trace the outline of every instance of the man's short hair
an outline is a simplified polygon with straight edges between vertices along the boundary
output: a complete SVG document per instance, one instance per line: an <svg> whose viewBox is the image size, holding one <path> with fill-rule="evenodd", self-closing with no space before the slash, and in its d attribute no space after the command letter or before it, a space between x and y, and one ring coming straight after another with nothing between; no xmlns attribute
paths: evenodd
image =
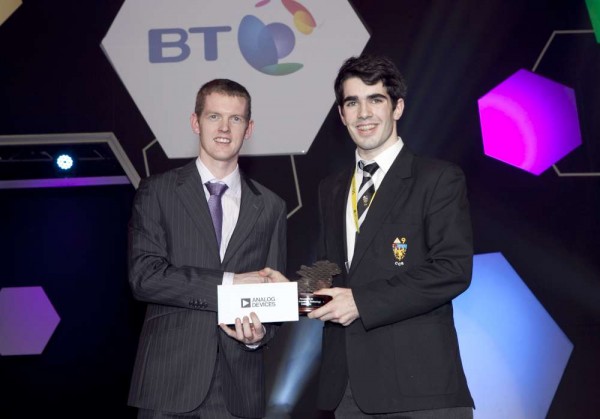
<svg viewBox="0 0 600 419"><path fill-rule="evenodd" d="M240 97L246 99L247 108L245 117L249 122L251 118L251 98L249 93L245 87L234 81L227 79L214 79L204 84L199 90L196 97L195 112L198 117L202 112L205 104L205 100L207 96L213 93L217 93L235 97Z"/></svg>
<svg viewBox="0 0 600 419"><path fill-rule="evenodd" d="M394 63L388 57L381 56L362 55L358 57L352 57L346 60L341 67L335 80L334 86L337 104L342 107L343 101L343 84L347 79L357 77L364 83L368 85L373 85L381 81L394 104L400 99L405 99L407 92L407 87L404 78Z"/></svg>

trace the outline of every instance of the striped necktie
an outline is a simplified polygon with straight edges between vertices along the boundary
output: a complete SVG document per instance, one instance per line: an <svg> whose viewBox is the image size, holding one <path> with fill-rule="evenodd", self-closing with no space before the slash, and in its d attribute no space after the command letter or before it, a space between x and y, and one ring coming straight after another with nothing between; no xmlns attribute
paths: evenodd
<svg viewBox="0 0 600 419"><path fill-rule="evenodd" d="M375 186L372 177L379 168L377 163L364 164L366 163L361 160L357 163L359 168L363 173L363 178L358 193L357 206L358 224L361 225L366 215L366 210L369 206L375 193Z"/></svg>

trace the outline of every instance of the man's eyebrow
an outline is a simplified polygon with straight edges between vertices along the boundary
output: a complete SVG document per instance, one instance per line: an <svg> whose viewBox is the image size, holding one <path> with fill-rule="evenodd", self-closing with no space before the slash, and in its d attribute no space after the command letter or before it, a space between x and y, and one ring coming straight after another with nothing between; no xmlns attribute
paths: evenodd
<svg viewBox="0 0 600 419"><path fill-rule="evenodd" d="M387 100L387 96L383 94L379 93L375 93L367 96L367 100L380 99ZM345 104L345 103L354 101L358 101L358 96L348 96L343 99L343 103Z"/></svg>
<svg viewBox="0 0 600 419"><path fill-rule="evenodd" d="M368 99L382 99L386 100L388 98L383 94L379 93L375 93L368 96Z"/></svg>
<svg viewBox="0 0 600 419"><path fill-rule="evenodd" d="M358 96L346 96L348 97L344 97L343 102L344 104L348 102L355 101L359 100L358 99Z"/></svg>

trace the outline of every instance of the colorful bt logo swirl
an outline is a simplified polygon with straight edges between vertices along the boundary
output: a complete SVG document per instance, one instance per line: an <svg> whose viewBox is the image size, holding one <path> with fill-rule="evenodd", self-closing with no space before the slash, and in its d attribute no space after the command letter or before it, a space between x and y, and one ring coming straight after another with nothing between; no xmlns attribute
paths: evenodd
<svg viewBox="0 0 600 419"><path fill-rule="evenodd" d="M287 57L294 49L296 41L294 31L285 24L276 22L265 25L260 19L251 15L247 15L241 20L238 32L238 44L243 57L255 69L265 74L278 76L291 74L301 69L304 65L300 63L279 63L280 59ZM149 29L148 34L149 59L150 63L169 63L185 61L191 54L191 48L188 42L190 34L203 34L204 46L204 58L208 61L214 61L218 59L218 39L220 34L231 32L231 26L210 26L208 27L173 28ZM281 0L286 9L292 14L295 27L300 32L306 35L311 34L316 25L314 18L306 8L296 1L292 0ZM254 6L261 7L268 4L271 0L262 0Z"/></svg>
<svg viewBox="0 0 600 419"><path fill-rule="evenodd" d="M238 32L238 43L242 54L246 61L255 69L265 74L278 76L291 74L301 69L304 65L300 63L279 63L280 59L287 57L293 50L295 45L295 36L293 30L288 26L282 23L276 22L265 25L261 20L254 16L248 15L241 20ZM282 0L282 4L292 15L296 29L306 35L311 34L316 25L314 18L308 10L298 2L293 0ZM271 0L262 0L254 6L258 7L266 6Z"/></svg>

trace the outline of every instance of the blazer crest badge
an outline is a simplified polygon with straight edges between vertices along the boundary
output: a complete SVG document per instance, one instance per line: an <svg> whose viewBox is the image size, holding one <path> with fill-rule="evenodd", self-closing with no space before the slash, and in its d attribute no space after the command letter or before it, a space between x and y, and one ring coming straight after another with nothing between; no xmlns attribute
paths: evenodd
<svg viewBox="0 0 600 419"><path fill-rule="evenodd" d="M394 256L396 260L394 263L397 266L403 266L404 264L403 259L405 258L408 246L406 242L406 237L396 238L392 244L392 248Z"/></svg>

